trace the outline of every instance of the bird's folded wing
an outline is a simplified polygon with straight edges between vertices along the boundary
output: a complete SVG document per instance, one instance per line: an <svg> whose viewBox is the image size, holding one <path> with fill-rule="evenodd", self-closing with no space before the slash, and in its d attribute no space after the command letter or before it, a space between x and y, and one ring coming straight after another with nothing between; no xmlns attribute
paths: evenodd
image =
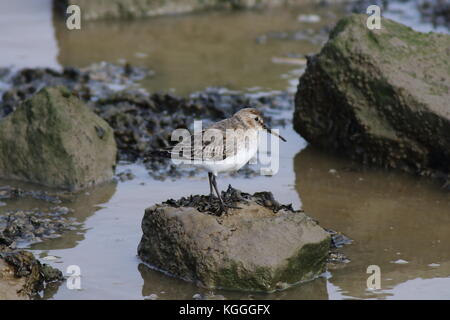
<svg viewBox="0 0 450 320"><path fill-rule="evenodd" d="M227 139L225 130L215 128L211 128L202 131L201 134L191 135L190 139L186 139L174 146L170 151L171 155L173 159L186 160L211 161L219 161L235 155L237 150L235 139Z"/></svg>

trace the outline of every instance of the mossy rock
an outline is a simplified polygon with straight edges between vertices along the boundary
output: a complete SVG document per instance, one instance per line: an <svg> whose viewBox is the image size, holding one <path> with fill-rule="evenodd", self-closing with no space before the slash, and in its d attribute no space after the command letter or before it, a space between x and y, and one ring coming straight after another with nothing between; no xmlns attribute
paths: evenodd
<svg viewBox="0 0 450 320"><path fill-rule="evenodd" d="M173 207L166 204L156 205L146 210L142 223L143 235L137 251L143 261L158 269L186 280L192 281L203 287L248 291L270 292L296 283L313 279L323 272L330 247L330 235L314 221L302 212L285 209L275 212L252 201L236 204L243 209L230 209L229 213L219 217L205 212L201 212L192 207Z"/></svg>
<svg viewBox="0 0 450 320"><path fill-rule="evenodd" d="M64 14L68 5L78 5L81 9L81 17L85 20L91 20L121 18L126 19L178 14L213 9L232 9L270 7L290 4L296 2L301 3L302 0L212 0L119 0L57 0L56 3Z"/></svg>
<svg viewBox="0 0 450 320"><path fill-rule="evenodd" d="M16 109L13 113L0 121L0 177L30 182L61 189L77 190L95 185L112 179L116 160L116 145L111 127L103 120L85 106L82 102L63 87L50 87L43 89Z"/></svg>
<svg viewBox="0 0 450 320"><path fill-rule="evenodd" d="M22 250L13 250L0 244L0 300L13 300L34 298L40 292L45 289L48 284L53 282L60 284L64 279L62 272L46 264L42 264L36 259L32 253Z"/></svg>
<svg viewBox="0 0 450 320"><path fill-rule="evenodd" d="M355 14L342 19L330 34L330 38L319 54L309 59L306 71L300 79L295 101L294 128L310 143L368 165L386 168L396 168L417 174L444 175L450 174L450 35L416 32L410 28L388 19L381 19L381 30L369 30L366 25L368 16Z"/></svg>

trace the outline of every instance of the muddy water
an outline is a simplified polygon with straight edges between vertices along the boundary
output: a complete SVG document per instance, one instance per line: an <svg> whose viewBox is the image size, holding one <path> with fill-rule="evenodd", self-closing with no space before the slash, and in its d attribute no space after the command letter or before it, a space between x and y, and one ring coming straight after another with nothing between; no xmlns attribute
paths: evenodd
<svg viewBox="0 0 450 320"><path fill-rule="evenodd" d="M337 8L310 6L294 9L280 9L268 11L216 12L170 17L160 17L148 20L99 22L83 25L81 31L69 31L63 27L64 22L55 18L56 36L60 49L58 60L62 65L84 66L96 61L105 60L115 62L125 59L135 65L148 66L156 72L156 76L145 81L144 85L153 91L173 91L180 94L189 93L210 86L224 86L231 89L258 87L262 89L286 89L286 82L280 75L292 70L292 65L278 64L271 63L273 57L285 57L291 54L306 54L316 52L318 46L306 40L292 41L270 37L264 40L264 34L271 32L280 32L291 33L308 29L313 32L334 21L341 10ZM312 13L323 15L321 22L311 24L297 22L297 15Z"/></svg>
<svg viewBox="0 0 450 320"><path fill-rule="evenodd" d="M322 225L339 230L353 239L354 243L343 249L352 261L344 268L332 272L333 276L328 281L336 287L343 296L368 298L450 298L450 232L450 197L448 191L441 190L435 183L426 179L420 179L397 173L374 170L366 170L345 160L325 155L310 146L293 158L296 177L296 188L302 200L304 210L320 221ZM381 290L374 293L366 290L367 270L368 265L378 265L381 269Z"/></svg>
<svg viewBox="0 0 450 320"><path fill-rule="evenodd" d="M280 171L272 177L241 178L219 177L218 184L223 189L229 184L248 192L271 190L280 202L291 203L297 208L301 207L325 227L340 231L355 240L343 250L351 261L318 279L271 295L242 293L217 290L213 292L227 298L296 299L401 298L450 298L450 196L432 181L376 170L366 170L345 160L325 154L309 146L288 124L280 133L289 141L281 144ZM82 66L103 60L114 62L123 59L155 70L155 76L142 83L149 90L173 91L184 94L213 85L219 85L242 90L251 89L260 91L293 87L304 66L272 63L272 58L314 53L319 50L318 34L323 26L334 22L341 14L340 8L307 6L302 8L267 11L247 11L236 13L209 13L126 22L101 22L84 24L81 31L65 31L61 20L54 19L55 36L59 49L58 64ZM79 229L65 233L63 237L30 246L36 255L65 272L70 265L78 265L81 271L81 290L70 289L65 285L45 291L43 299L141 299L155 293L162 299L191 299L197 292L206 295L209 291L150 269L139 261L136 251L141 235L140 225L144 209L158 202L191 194L209 192L206 174L175 180L155 181L140 164L120 164L117 171L132 170L137 177L130 181L107 184L81 193L60 204L75 210L71 215L83 224ZM275 31L292 32L311 29L311 39L297 41L259 36ZM374 292L366 290L367 270L368 265L378 265L381 270L381 289ZM36 200L6 201L7 205L0 208L0 213L13 209L45 208L49 204ZM296 16L306 13L318 14L322 20L318 23L299 23ZM35 190L35 186L20 185ZM1 180L0 185L12 183Z"/></svg>

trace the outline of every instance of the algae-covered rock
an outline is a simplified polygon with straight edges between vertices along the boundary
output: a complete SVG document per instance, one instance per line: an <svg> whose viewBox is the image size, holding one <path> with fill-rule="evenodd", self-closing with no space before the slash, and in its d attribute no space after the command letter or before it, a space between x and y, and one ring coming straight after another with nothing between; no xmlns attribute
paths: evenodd
<svg viewBox="0 0 450 320"><path fill-rule="evenodd" d="M32 253L21 250L13 250L0 244L0 300L8 300L27 299L35 297L41 291L50 283L59 283L64 280L62 272L48 265L42 264L36 259Z"/></svg>
<svg viewBox="0 0 450 320"><path fill-rule="evenodd" d="M330 246L330 235L303 212L290 210L289 206L280 206L270 197L266 197L267 193L259 193L252 195L239 193L241 199L233 204L242 209L230 209L228 214L217 216L204 210L209 197L203 196L193 196L189 198L159 204L147 209L142 222L143 235L137 251L143 261L158 269L183 279L193 281L204 287L251 291L272 291L302 281L310 280L323 272ZM230 192L230 188L227 193L223 193L225 199Z"/></svg>
<svg viewBox="0 0 450 320"><path fill-rule="evenodd" d="M0 177L31 182L52 187L75 190L91 186L112 179L116 158L116 145L114 140L113 131L107 123L87 108L82 102L63 87L45 88L21 105L12 113L0 121Z"/></svg>
<svg viewBox="0 0 450 320"><path fill-rule="evenodd" d="M365 164L388 168L398 168L412 173L447 175L450 171L450 35L415 32L410 28L387 19L381 19L381 30L369 30L366 25L367 15L352 15L341 20L330 34L330 38L319 54L309 59L306 71L300 80L296 97L296 107L294 115L294 128L311 143L330 151L346 155Z"/></svg>

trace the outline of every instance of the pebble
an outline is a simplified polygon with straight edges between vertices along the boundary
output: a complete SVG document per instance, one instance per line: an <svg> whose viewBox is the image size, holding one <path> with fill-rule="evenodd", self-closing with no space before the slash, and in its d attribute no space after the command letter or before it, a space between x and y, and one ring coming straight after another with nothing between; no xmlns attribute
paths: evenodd
<svg viewBox="0 0 450 320"><path fill-rule="evenodd" d="M288 283L284 282L278 282L276 285L276 289L279 290L284 290L290 287Z"/></svg>
<svg viewBox="0 0 450 320"><path fill-rule="evenodd" d="M328 259L328 262L331 263L349 263L350 261L343 253L339 252L330 252Z"/></svg>
<svg viewBox="0 0 450 320"><path fill-rule="evenodd" d="M345 245L350 244L354 241L342 234L332 231L330 231L334 233L331 233L332 247L336 248L340 248L344 246Z"/></svg>

